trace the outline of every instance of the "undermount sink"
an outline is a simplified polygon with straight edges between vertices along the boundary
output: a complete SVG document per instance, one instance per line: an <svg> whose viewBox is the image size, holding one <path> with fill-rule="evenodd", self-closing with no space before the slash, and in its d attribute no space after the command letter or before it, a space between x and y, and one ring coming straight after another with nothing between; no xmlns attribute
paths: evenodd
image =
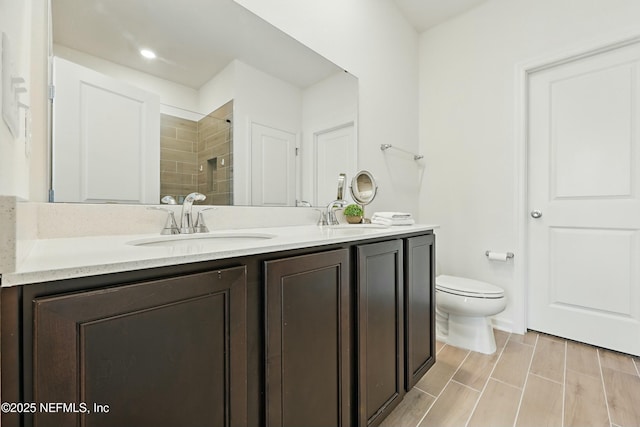
<svg viewBox="0 0 640 427"><path fill-rule="evenodd" d="M274 238L276 235L264 233L230 233L210 233L196 234L174 235L161 236L130 241L127 245L151 247L198 247L201 249L206 249L210 247L222 247L237 243L249 244Z"/></svg>

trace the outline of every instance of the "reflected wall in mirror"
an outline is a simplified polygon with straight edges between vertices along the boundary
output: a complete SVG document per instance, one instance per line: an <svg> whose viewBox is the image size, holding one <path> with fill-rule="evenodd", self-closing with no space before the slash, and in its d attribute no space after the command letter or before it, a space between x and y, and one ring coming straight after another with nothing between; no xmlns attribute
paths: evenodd
<svg viewBox="0 0 640 427"><path fill-rule="evenodd" d="M51 0L52 12L53 76L55 91L52 110L52 185L55 201L135 203L159 203L161 196L172 195L177 199L195 190L206 195L209 204L292 206L305 202L323 206L335 197L335 180L340 171L352 176L357 169L357 110L358 84L356 78L230 0L190 0L189 7L172 0ZM65 61L132 90L111 100L106 94L117 93L78 77L69 96L62 82L75 72L56 72L56 63ZM139 53L141 48L156 50L156 60L145 59ZM59 122L60 116L71 111L76 115ZM115 121L125 118L123 125Z"/></svg>

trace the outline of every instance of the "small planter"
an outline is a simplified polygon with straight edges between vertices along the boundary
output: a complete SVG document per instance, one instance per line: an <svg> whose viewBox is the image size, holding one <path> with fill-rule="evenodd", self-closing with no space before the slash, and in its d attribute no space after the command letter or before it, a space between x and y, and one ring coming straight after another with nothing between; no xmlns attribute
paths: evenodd
<svg viewBox="0 0 640 427"><path fill-rule="evenodd" d="M346 219L349 224L358 224L362 222L362 216L345 216Z"/></svg>
<svg viewBox="0 0 640 427"><path fill-rule="evenodd" d="M349 224L357 224L362 222L363 214L364 214L363 210L359 205L355 204L350 204L345 208L344 213L346 219Z"/></svg>

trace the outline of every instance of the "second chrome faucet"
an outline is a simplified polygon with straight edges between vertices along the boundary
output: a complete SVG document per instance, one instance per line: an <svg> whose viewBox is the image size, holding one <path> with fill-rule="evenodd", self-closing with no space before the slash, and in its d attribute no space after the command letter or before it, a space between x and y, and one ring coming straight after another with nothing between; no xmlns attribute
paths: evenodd
<svg viewBox="0 0 640 427"><path fill-rule="evenodd" d="M338 178L338 182L337 199L329 203L326 208L326 212L321 212L319 223L321 225L338 225L339 223L336 217L334 210L336 208L343 208L347 206L348 202L343 198L344 194L344 189L346 178L346 174L340 173Z"/></svg>

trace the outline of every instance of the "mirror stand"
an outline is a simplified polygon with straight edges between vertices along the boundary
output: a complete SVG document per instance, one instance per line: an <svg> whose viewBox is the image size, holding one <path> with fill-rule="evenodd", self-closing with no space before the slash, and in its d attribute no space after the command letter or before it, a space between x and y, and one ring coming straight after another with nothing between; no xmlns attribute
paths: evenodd
<svg viewBox="0 0 640 427"><path fill-rule="evenodd" d="M371 223L371 219L366 218L365 210L365 206L371 203L375 198L378 188L375 180L372 174L366 170L362 170L355 175L352 180L350 190L353 198L361 207L363 211L363 216L362 223L367 224Z"/></svg>

